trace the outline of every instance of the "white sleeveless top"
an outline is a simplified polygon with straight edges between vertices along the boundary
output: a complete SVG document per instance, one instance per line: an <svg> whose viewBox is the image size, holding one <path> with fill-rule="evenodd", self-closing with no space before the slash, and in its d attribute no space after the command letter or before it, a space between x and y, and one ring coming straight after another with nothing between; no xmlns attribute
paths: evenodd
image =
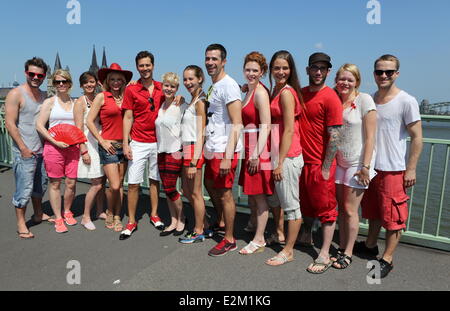
<svg viewBox="0 0 450 311"><path fill-rule="evenodd" d="M49 119L49 128L51 128L59 124L68 124L75 125L73 113L74 102L71 98L71 107L70 111L67 111L63 109L59 103L58 97L56 96L55 95L54 105L51 111Z"/></svg>
<svg viewBox="0 0 450 311"><path fill-rule="evenodd" d="M155 122L155 126L157 139L157 143L158 153L173 153L181 149L181 122L182 116L186 107L185 105L178 106L173 102L165 111L162 104L158 112L158 116Z"/></svg>
<svg viewBox="0 0 450 311"><path fill-rule="evenodd" d="M186 105L187 107L183 115L181 123L181 136L183 144L188 144L197 141L197 124L196 105L198 101L206 99L205 98L204 94L197 99L192 104Z"/></svg>

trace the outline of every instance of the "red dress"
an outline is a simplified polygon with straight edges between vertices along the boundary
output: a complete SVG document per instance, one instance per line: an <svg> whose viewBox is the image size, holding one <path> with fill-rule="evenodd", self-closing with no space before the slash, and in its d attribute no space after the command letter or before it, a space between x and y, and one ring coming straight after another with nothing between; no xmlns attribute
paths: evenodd
<svg viewBox="0 0 450 311"><path fill-rule="evenodd" d="M243 193L247 195L255 195L264 194L269 195L273 194L274 185L272 177L272 168L270 160L270 155L269 148L270 136L267 140L267 143L259 158L259 167L257 172L252 175L248 172L247 162L257 145L259 134L260 120L259 113L254 104L255 89L249 101L242 110L242 118L244 129L244 145L245 157L241 162L241 168L239 180L239 185L243 186ZM267 91L269 93L268 89L262 84Z"/></svg>

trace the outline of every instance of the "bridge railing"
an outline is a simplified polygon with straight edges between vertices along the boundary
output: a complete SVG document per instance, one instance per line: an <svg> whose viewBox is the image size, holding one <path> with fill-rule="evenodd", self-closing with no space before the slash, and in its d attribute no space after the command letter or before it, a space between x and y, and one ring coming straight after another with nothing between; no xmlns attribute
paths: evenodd
<svg viewBox="0 0 450 311"><path fill-rule="evenodd" d="M409 216L407 224L407 228L402 237L403 242L450 251L450 190L449 166L450 146L450 140L444 139L423 138L424 148L417 170L417 184L407 192L410 197L409 206ZM0 109L0 165L12 166L11 139L6 130L3 111ZM241 187L237 185L237 177L232 191L236 199L238 212L249 213L246 196L242 194ZM450 122L450 116L436 116L422 115L422 121L431 121ZM366 234L368 226L366 219L360 223L360 234ZM148 189L148 177L141 186ZM240 163L236 171L240 172ZM209 197L205 196L205 200L209 201ZM0 108L4 103L0 101Z"/></svg>

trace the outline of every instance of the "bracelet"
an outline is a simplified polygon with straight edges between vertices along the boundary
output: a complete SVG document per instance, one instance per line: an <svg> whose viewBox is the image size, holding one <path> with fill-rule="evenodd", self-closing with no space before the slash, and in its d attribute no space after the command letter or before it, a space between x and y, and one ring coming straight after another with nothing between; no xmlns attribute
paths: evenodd
<svg viewBox="0 0 450 311"><path fill-rule="evenodd" d="M88 153L88 150L85 151L81 153L82 156Z"/></svg>
<svg viewBox="0 0 450 311"><path fill-rule="evenodd" d="M362 167L367 169L370 170L370 165L367 165L363 164Z"/></svg>

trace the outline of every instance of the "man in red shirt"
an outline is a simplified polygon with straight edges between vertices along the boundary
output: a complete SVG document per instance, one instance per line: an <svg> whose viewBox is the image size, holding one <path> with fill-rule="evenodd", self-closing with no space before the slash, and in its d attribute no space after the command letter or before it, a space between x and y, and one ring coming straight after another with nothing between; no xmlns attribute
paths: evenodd
<svg viewBox="0 0 450 311"><path fill-rule="evenodd" d="M129 221L125 229L120 236L121 240L129 238L133 232L137 229L137 225L135 217L139 193L139 185L144 181L143 177L146 164L148 163L148 170L150 186L151 212L150 221L158 230L163 230L164 226L157 213L159 193L159 175L157 163L157 148L155 128L155 123L160 105L164 100L161 83L153 80L154 57L149 51L143 51L138 53L135 59L137 69L140 75L140 79L134 84L128 85L125 91L122 107L124 111L123 126L123 150L126 157L129 161L128 168L128 211Z"/></svg>
<svg viewBox="0 0 450 311"><path fill-rule="evenodd" d="M329 251L334 233L337 216L335 192L335 157L339 141L339 129L343 123L343 110L341 102L335 91L325 85L325 81L331 70L331 60L329 56L323 53L313 53L309 59L309 64L306 70L309 77L309 86L301 89L305 104L300 120L301 132L301 141L305 163L300 180L300 191L301 211L305 218L306 231L301 238L303 242L311 243L311 230L312 218L319 218L322 224L323 242L321 250L316 260L308 267L307 271L316 274L325 272L331 265L331 261L329 257Z"/></svg>

